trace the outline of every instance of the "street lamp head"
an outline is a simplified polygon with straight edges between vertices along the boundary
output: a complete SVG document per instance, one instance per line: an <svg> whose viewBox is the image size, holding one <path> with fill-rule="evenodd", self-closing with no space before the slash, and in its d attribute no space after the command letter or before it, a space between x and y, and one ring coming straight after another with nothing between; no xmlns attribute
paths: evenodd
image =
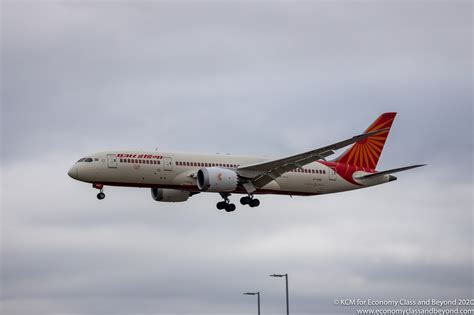
<svg viewBox="0 0 474 315"><path fill-rule="evenodd" d="M274 274L270 275L270 277L283 277L286 275L278 274Z"/></svg>
<svg viewBox="0 0 474 315"><path fill-rule="evenodd" d="M257 292L246 292L242 294L246 295L256 295L259 293Z"/></svg>

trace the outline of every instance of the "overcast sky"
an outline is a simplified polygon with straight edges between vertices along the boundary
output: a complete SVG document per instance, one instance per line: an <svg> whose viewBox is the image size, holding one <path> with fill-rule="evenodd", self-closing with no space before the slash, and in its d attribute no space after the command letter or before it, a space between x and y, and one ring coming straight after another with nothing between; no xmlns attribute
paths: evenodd
<svg viewBox="0 0 474 315"><path fill-rule="evenodd" d="M1 278L2 314L255 314L256 300L241 293L250 290L262 291L262 314L284 314L284 280L267 277L270 273L289 273L291 312L299 314L354 314L354 309L333 306L335 298L457 298L473 296L473 40L472 1L395 1L219 2L3 1L1 5L1 116L2 148ZM429 166L399 174L398 181L364 190L317 197L262 196L260 208L239 207L233 214L217 211L218 194L199 194L185 203L170 204L154 202L148 189L106 187L106 199L98 202L94 188L67 177L67 170L75 161L89 153L115 149L137 149L266 155L279 157L319 147L360 133L383 111L399 112L379 164L380 170L425 162Z"/></svg>

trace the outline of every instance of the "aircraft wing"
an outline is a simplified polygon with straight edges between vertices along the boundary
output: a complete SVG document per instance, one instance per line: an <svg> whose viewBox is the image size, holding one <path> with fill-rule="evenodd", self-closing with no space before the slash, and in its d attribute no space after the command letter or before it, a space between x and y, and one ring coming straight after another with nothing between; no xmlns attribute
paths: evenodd
<svg viewBox="0 0 474 315"><path fill-rule="evenodd" d="M281 176L283 174L294 169L303 167L303 166L315 161L322 159L335 153L334 151L340 149L349 145L367 138L374 135L388 130L387 128L378 130L358 135L348 139L320 148L280 159L272 160L254 164L241 166L237 170L238 175L248 180L242 185L250 194L258 188L262 187Z"/></svg>

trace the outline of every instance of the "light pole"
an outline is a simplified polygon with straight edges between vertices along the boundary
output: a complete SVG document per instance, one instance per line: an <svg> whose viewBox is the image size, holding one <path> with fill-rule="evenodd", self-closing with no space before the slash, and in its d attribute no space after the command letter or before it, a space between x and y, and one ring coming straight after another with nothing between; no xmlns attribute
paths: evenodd
<svg viewBox="0 0 474 315"><path fill-rule="evenodd" d="M269 276L272 277L285 277L286 283L286 307L287 315L289 315L289 302L288 285L288 274L273 274Z"/></svg>
<svg viewBox="0 0 474 315"><path fill-rule="evenodd" d="M242 294L247 295L257 295L258 309L258 315L260 315L260 292L247 292Z"/></svg>

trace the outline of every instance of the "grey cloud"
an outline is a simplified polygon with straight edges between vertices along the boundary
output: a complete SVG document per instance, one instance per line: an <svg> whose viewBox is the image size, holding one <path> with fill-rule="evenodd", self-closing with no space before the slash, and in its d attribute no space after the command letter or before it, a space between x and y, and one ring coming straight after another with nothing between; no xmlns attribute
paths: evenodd
<svg viewBox="0 0 474 315"><path fill-rule="evenodd" d="M283 281L267 277L271 272L289 272L293 312L301 314L344 314L350 311L332 306L334 297L472 297L472 2L414 3L309 3L182 3L148 2L132 3L6 2L2 3L2 309L10 314L247 314L255 310L254 299L240 295L245 290L261 290L265 314L284 313ZM194 195L187 204L154 203L148 190L107 187L107 198L99 204L90 186L70 180L65 173L72 162L90 152L120 148L215 152L225 152L281 156L313 148L364 130L380 112L398 110L399 114L379 164L381 169L424 161L430 166L399 175L399 181L366 190L312 198L262 197L262 206L256 209L242 208L230 215L218 212L213 205L220 197L210 194Z"/></svg>

